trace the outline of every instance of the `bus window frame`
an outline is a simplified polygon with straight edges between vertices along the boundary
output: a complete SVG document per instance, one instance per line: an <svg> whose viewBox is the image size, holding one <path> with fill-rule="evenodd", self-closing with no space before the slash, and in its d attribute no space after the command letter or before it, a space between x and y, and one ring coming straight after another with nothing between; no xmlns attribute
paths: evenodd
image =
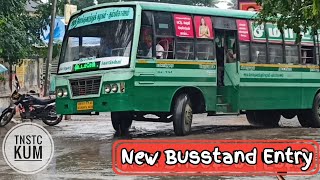
<svg viewBox="0 0 320 180"><path fill-rule="evenodd" d="M252 50L253 44L261 44L265 46L265 62L261 63L260 63L253 61L254 57L253 59L253 53L250 54L250 58L251 58L250 62L252 63L259 64L268 64L268 57L267 52L268 54L267 49L266 43L262 42L252 42L250 45L250 49L252 53Z"/></svg>
<svg viewBox="0 0 320 180"><path fill-rule="evenodd" d="M283 55L284 55L283 48L283 44L277 43L270 43L268 44L269 48L268 46L269 53L268 51L269 55L269 64L282 64L284 63L284 59L285 59ZM281 46L281 52L282 50L281 55L281 57L282 59L280 63L278 62L279 63L275 63L275 61L272 63L271 62L271 58L270 51L271 53L270 49L273 45L278 46L276 45Z"/></svg>
<svg viewBox="0 0 320 180"><path fill-rule="evenodd" d="M161 11L149 11L152 12L153 28L153 42L152 57L155 58L156 58L156 51L157 39L160 38L172 38L174 40L173 45L173 51L172 49L173 57L176 57L175 56L175 44L176 40L175 33L176 33L175 31L173 19L173 12ZM168 13L170 15L170 19L172 27L173 28L172 31L173 34L171 35L158 35L156 29L157 28L154 16L155 13Z"/></svg>
<svg viewBox="0 0 320 180"><path fill-rule="evenodd" d="M133 44L135 39L136 39L135 31L136 27L137 29L136 20L138 14L137 10L138 10L137 6L133 5L120 6L114 5L113 6L103 7L99 7L93 8L89 10L84 11L80 11L80 13L72 15L70 18L69 22L73 22L72 21L72 20L80 16L84 13L97 10L100 9L104 9L118 7L129 7L133 9L133 17L132 21L133 25L132 34L132 38L131 40L132 44L130 50L129 56L129 60L128 64L123 66L106 68L95 70L94 71L108 70L124 68L130 68L133 61L131 60L136 58L136 54L134 58L133 55ZM62 75L80 73L78 72L74 72L74 71L63 73L59 73L59 71L61 63L62 58L66 57L65 56L66 51L62 51L62 48L59 54L59 57L57 69L57 75ZM67 27L66 28L66 32L63 38L61 49L64 45L65 42L67 46L69 40L66 38L69 38L69 27L71 24L72 23L68 23ZM80 71L83 72L90 72L90 70L86 71ZM80 47L80 38L79 40L79 49ZM141 28L142 27L137 27L139 28Z"/></svg>
<svg viewBox="0 0 320 180"><path fill-rule="evenodd" d="M240 62L240 46L239 33L237 23L236 21L237 19L230 17L229 17L211 16L213 27L213 31L214 33L216 29L219 30L224 31L225 36L227 34L225 33L231 32L233 33L235 40L235 45L236 57L234 62ZM216 21L217 23L216 19L225 20L232 21L234 28L216 28L215 23ZM214 54L216 60L216 54L215 43L214 45ZM246 19L241 19L242 20L246 20L248 23L248 20ZM225 58L225 63L227 63L227 62ZM251 55L248 56L250 56L249 58L251 59ZM214 40L215 42L215 38L214 36ZM227 40L228 39L224 40L227 41ZM250 60L248 61L249 63L250 61ZM239 19L241 18L237 18ZM226 56L224 57L226 58ZM251 40L250 41L251 43Z"/></svg>
<svg viewBox="0 0 320 180"><path fill-rule="evenodd" d="M175 12L171 12L171 17L173 25L173 32L174 40L173 55L173 59L183 61L187 60L190 61L196 61L195 41L196 39L194 20L194 14L183 13ZM181 37L177 36L177 34L174 21L174 14L178 14L190 16L191 18L194 34L193 38L183 37ZM176 58L177 50L177 45L178 41L182 41L180 40L191 40L193 45L193 59L178 59Z"/></svg>
<svg viewBox="0 0 320 180"><path fill-rule="evenodd" d="M198 42L204 41L209 42L210 42L213 48L213 59L207 59L210 60L215 61L216 59L216 55L215 40L214 28L214 24L212 20L213 20L213 16L208 15L192 14L193 28L195 33L194 38L194 61L202 61L206 59L199 59L198 56ZM195 19L193 18L196 16L202 16L209 17L211 19L212 29L213 37L212 39L208 38L205 39L197 38L196 31Z"/></svg>
<svg viewBox="0 0 320 180"><path fill-rule="evenodd" d="M237 24L236 25L236 29L237 35L236 39L237 39L238 52L237 57L237 61L239 61L241 63L248 63L252 62L252 48L251 50L252 44L253 42L251 37L252 37L251 31L250 28L250 24L249 24L251 19L245 19L237 18L236 20L235 18L235 22L237 20L245 20L247 24L248 29L249 41L240 41L239 36L239 28ZM240 43L248 43L249 54L249 58L247 62L241 62L240 44Z"/></svg>

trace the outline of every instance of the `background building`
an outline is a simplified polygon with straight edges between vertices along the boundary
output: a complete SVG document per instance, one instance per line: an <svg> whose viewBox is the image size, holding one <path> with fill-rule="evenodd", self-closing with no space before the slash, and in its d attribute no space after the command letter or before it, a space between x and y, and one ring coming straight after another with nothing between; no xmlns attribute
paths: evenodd
<svg viewBox="0 0 320 180"><path fill-rule="evenodd" d="M238 4L239 10L252 11L259 11L261 10L261 6L257 5L257 4L255 0L238 0Z"/></svg>

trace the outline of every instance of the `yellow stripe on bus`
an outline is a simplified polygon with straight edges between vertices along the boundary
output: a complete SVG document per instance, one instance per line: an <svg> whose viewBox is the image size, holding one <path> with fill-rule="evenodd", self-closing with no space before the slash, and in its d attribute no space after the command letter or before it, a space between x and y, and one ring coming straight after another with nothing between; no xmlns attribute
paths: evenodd
<svg viewBox="0 0 320 180"><path fill-rule="evenodd" d="M297 65L281 64L255 64L241 63L241 66L248 67L253 67L251 66L258 67L272 67L287 68L306 68L315 69L319 68L319 66L313 65Z"/></svg>

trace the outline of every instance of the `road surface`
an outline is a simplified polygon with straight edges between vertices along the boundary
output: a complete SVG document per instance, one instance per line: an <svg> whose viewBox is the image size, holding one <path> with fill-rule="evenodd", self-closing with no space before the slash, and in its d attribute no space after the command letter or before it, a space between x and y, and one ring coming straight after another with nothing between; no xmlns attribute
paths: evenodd
<svg viewBox="0 0 320 180"><path fill-rule="evenodd" d="M10 168L3 158L2 151L0 148L0 179L34 179L38 180L49 179L143 179L220 179L276 179L276 177L192 177L188 178L184 177L144 177L118 176L114 174L112 168L111 151L112 143L120 138L116 136L112 127L109 113L98 116L74 116L72 120L66 121L62 121L58 126L52 127L45 126L42 122L35 122L44 126L52 135L55 145L55 154L50 165L46 169L35 175L21 175ZM125 139L269 139L311 139L320 142L320 129L305 128L301 128L296 118L291 120L281 119L281 128L269 129L251 127L244 116L207 117L204 115L196 115L193 124L193 130L191 135L184 137L175 137L173 130L172 123L134 122L129 134ZM5 135L16 123L11 123L5 127L0 129L0 143L2 144ZM286 179L320 179L320 175L315 176L303 177L286 177Z"/></svg>

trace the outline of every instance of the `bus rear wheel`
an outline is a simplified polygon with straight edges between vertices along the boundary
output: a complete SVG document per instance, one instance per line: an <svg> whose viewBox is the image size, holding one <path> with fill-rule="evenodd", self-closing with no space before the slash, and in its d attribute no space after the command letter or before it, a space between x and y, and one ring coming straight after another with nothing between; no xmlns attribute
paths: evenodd
<svg viewBox="0 0 320 180"><path fill-rule="evenodd" d="M301 126L306 127L319 128L320 126L320 93L316 95L314 99L313 106L311 110L305 110L298 115L298 119L301 125Z"/></svg>
<svg viewBox="0 0 320 180"><path fill-rule="evenodd" d="M190 133L191 131L191 127L193 116L193 112L191 103L190 99L187 94L180 94L176 99L173 110L173 117L172 115L173 121L174 131L177 136L184 136Z"/></svg>
<svg viewBox="0 0 320 180"><path fill-rule="evenodd" d="M275 111L246 111L246 116L249 123L254 126L263 127L277 127L279 126L279 122L281 118L281 114Z"/></svg>
<svg viewBox="0 0 320 180"><path fill-rule="evenodd" d="M133 116L131 112L112 112L111 115L111 119L114 130L120 133L121 134L128 132L128 131L132 124L133 118Z"/></svg>

